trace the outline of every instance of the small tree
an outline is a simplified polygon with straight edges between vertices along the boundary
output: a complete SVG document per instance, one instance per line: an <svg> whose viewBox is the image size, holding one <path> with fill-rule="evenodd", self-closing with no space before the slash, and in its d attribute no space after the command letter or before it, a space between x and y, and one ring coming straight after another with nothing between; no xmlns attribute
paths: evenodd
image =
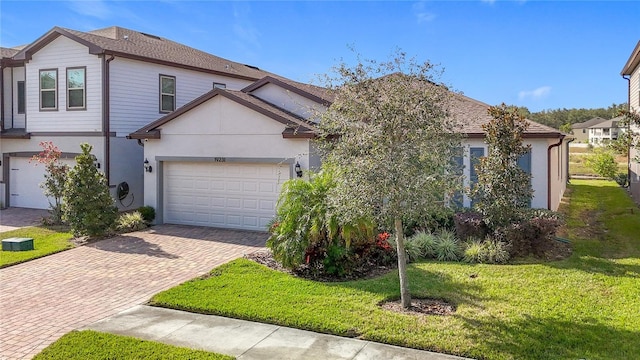
<svg viewBox="0 0 640 360"><path fill-rule="evenodd" d="M471 194L475 201L474 208L484 216L484 221L492 228L508 224L517 218L518 209L528 208L532 197L531 176L519 167L518 159L530 150L530 145L522 146L523 136L529 125L527 121L520 115L503 104L499 106L490 107L488 111L493 119L482 127L485 133L485 141L488 146L488 155L479 159L476 169L478 180L471 192Z"/></svg>
<svg viewBox="0 0 640 360"><path fill-rule="evenodd" d="M444 205L445 196L453 194L459 181L453 160L456 151L460 146L459 126L447 111L452 94L444 85L435 83L434 66L427 62L420 64L406 58L403 52L390 61L378 63L369 59L351 67L343 63L334 68L336 75L327 79L327 86L335 95L334 103L321 116L320 128L321 138L318 144L325 162L336 168L336 185L330 192L330 200L344 221L366 218L375 218L379 224L394 224L397 248L402 307L408 308L411 304L407 278L402 217L406 215L438 213Z"/></svg>
<svg viewBox="0 0 640 360"><path fill-rule="evenodd" d="M599 147L594 150L593 154L588 156L585 160L585 164L594 171L597 175L610 179L615 179L616 175L618 171L618 167L614 156L612 151L608 149Z"/></svg>
<svg viewBox="0 0 640 360"><path fill-rule="evenodd" d="M91 154L92 146L86 143L81 144L82 154L76 157L77 164L70 170L66 181L62 207L64 220L70 225L72 230L75 235L101 236L109 232L112 228L117 218L117 209L114 205L114 201L109 192L107 181L103 174L98 171L95 165L95 156Z"/></svg>
<svg viewBox="0 0 640 360"><path fill-rule="evenodd" d="M66 178L69 170L69 166L60 162L61 152L51 141L43 141L38 144L44 149L38 155L34 155L31 160L36 162L36 167L38 163L45 165L45 180L39 185L43 190L44 195L48 197L49 206L50 220L53 224L58 224L62 223L62 200Z"/></svg>

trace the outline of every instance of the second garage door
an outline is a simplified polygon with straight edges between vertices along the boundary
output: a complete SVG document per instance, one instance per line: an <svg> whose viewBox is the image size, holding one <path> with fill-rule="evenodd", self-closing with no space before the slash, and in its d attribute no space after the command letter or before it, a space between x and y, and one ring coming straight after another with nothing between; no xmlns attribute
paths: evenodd
<svg viewBox="0 0 640 360"><path fill-rule="evenodd" d="M246 164L198 162L166 162L164 166L164 175L163 194L164 198L163 219L165 223L206 226L265 231L269 221L274 217L281 184L289 178L289 164Z"/></svg>

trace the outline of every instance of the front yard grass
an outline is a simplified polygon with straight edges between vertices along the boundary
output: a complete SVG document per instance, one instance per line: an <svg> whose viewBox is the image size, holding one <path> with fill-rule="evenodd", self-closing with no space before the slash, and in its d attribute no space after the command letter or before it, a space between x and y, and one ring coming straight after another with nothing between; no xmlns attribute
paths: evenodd
<svg viewBox="0 0 640 360"><path fill-rule="evenodd" d="M640 350L640 274L640 212L621 188L609 181L576 181L570 186L571 202L565 209L568 224L565 235L574 243L574 254L567 260L513 265L474 265L428 261L409 265L408 272L412 296L447 300L458 308L451 316L417 316L381 310L379 303L400 297L396 271L374 279L334 283L322 283L293 277L244 259L240 259L212 270L208 277L191 281L156 295L151 301L152 305L259 321L345 336L354 336L369 340L483 359L539 359L562 358L615 359L634 358Z"/></svg>
<svg viewBox="0 0 640 360"><path fill-rule="evenodd" d="M0 240L14 237L25 238L34 238L34 250L26 251L0 251L0 268L12 265L48 255L68 249L74 246L70 241L73 237L68 229L37 227L28 227L0 233Z"/></svg>
<svg viewBox="0 0 640 360"><path fill-rule="evenodd" d="M231 360L236 358L228 356L199 350L193 350L135 338L92 331L74 331L65 335L38 354L33 360L92 360L115 359L123 360L134 359L144 360L165 359L186 359Z"/></svg>

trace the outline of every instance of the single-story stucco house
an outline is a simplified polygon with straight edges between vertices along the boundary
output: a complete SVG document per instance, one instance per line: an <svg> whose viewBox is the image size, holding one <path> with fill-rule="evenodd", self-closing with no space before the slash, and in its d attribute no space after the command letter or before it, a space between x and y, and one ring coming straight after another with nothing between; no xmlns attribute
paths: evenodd
<svg viewBox="0 0 640 360"><path fill-rule="evenodd" d="M144 203L157 209L157 222L257 230L264 230L274 215L280 187L284 181L310 169L319 168L320 159L314 148L317 120L313 118L311 108L318 110L326 109L331 103L331 98L323 88L300 83L274 76L268 76L241 90L214 89L173 112L130 134L130 139L137 139L144 147L144 156L147 169L144 180L145 194ZM524 137L527 144L531 144L531 152L522 159L521 166L531 173L534 193L531 207L557 209L564 192L568 178L568 136L557 130L531 121L530 126ZM467 187L474 174L471 165L476 157L484 156L487 152L482 125L491 120L487 112L488 105L462 95L455 95L451 112L465 124L461 130L465 134L463 163ZM471 201L465 196L463 204L468 207Z"/></svg>

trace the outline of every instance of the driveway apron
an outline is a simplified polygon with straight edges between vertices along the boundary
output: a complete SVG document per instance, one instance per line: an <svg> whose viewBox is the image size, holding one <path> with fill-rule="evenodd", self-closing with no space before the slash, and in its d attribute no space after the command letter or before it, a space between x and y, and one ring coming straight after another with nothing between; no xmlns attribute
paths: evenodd
<svg viewBox="0 0 640 360"><path fill-rule="evenodd" d="M0 355L0 359L29 359L66 333L145 302L154 294L205 273L217 266L263 247L267 237L266 233L171 225L159 225L145 231L126 234L0 270Z"/></svg>

